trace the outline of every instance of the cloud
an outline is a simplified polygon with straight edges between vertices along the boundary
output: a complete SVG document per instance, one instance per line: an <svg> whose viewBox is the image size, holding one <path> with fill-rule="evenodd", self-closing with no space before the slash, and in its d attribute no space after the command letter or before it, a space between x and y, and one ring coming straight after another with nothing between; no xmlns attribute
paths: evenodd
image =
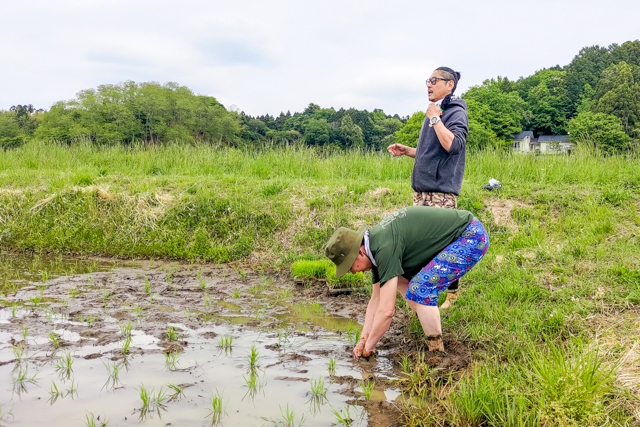
<svg viewBox="0 0 640 427"><path fill-rule="evenodd" d="M205 39L196 43L197 50L200 55L202 63L206 65L219 66L234 66L238 65L263 66L273 64L273 59L266 50L265 48L253 43L239 40L223 39Z"/></svg>

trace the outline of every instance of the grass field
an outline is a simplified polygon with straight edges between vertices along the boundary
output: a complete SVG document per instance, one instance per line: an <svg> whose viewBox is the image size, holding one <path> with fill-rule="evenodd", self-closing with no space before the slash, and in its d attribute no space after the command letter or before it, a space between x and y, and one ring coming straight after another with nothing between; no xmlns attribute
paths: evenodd
<svg viewBox="0 0 640 427"><path fill-rule="evenodd" d="M492 244L487 256L463 281L463 293L455 307L444 315L443 326L472 348L475 361L459 382L435 381L433 373L414 362L412 382L431 385L415 389L414 399L406 402L406 423L410 425L511 426L557 426L640 425L640 173L640 159L632 156L603 157L580 148L570 156L521 156L489 151L469 154L459 208L473 211L489 229ZM69 147L33 142L18 149L0 153L0 248L13 250L228 262L238 260L286 269L293 261L320 259L321 248L336 227L374 223L411 200L410 177L413 160L372 152L326 152L299 147L246 151L210 146L175 146L133 149L114 147L99 149L84 145ZM498 192L489 192L479 187L493 177L505 186Z"/></svg>

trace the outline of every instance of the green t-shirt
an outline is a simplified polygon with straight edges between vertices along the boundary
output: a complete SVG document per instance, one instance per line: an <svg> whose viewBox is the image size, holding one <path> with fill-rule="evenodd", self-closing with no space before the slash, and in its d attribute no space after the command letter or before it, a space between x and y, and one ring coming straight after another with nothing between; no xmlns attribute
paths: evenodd
<svg viewBox="0 0 640 427"><path fill-rule="evenodd" d="M377 265L372 267L373 283L380 282L381 287L389 280L401 275L409 281L416 274L447 246L458 238L474 217L469 211L434 207L412 206L397 211L385 218L378 224L369 230L369 247Z"/></svg>

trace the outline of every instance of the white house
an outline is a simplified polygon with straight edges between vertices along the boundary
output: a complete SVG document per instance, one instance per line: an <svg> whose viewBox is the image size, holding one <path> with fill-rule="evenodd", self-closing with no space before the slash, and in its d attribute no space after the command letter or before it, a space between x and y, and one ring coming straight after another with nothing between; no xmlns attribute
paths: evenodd
<svg viewBox="0 0 640 427"><path fill-rule="evenodd" d="M548 154L570 153L575 148L575 144L571 143L570 140L569 135L542 135L534 139L532 131L524 131L509 138L512 140L512 148L514 152L523 153Z"/></svg>

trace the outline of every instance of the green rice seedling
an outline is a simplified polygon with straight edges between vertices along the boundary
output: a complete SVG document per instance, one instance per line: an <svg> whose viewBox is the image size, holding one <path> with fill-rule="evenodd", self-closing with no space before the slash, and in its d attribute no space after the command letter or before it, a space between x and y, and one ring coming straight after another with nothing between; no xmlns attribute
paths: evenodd
<svg viewBox="0 0 640 427"><path fill-rule="evenodd" d="M23 360L27 357L27 350L23 347L23 343L19 343L18 345L13 345L11 346L11 350L18 364L21 364Z"/></svg>
<svg viewBox="0 0 640 427"><path fill-rule="evenodd" d="M25 392L26 390L26 384L29 383L35 384L38 380L37 373L31 376L28 375L28 366L24 366L24 369L21 365L17 373L13 378L13 383L14 391L18 393Z"/></svg>
<svg viewBox="0 0 640 427"><path fill-rule="evenodd" d="M231 350L232 348L233 337L229 335L224 335L219 338L217 345L220 348L227 350Z"/></svg>
<svg viewBox="0 0 640 427"><path fill-rule="evenodd" d="M135 306L134 309L135 314L136 312L137 319L142 319L144 316L144 312L143 308L139 306Z"/></svg>
<svg viewBox="0 0 640 427"><path fill-rule="evenodd" d="M353 417L355 416L357 412L356 408L348 405L339 412L332 408L332 411L336 419L336 423L339 425L348 426L352 426L355 421ZM352 416L352 412L351 414L352 409L355 412Z"/></svg>
<svg viewBox="0 0 640 427"><path fill-rule="evenodd" d="M165 406L165 402L169 400L169 396L166 390L161 386L154 398L154 402L157 408L158 407L163 407Z"/></svg>
<svg viewBox="0 0 640 427"><path fill-rule="evenodd" d="M121 366L114 361L112 366L103 362L102 362L105 367L107 371L108 377L103 387L104 388L114 388L120 383L119 378L119 373Z"/></svg>
<svg viewBox="0 0 640 427"><path fill-rule="evenodd" d="M71 356L70 352L65 352L62 356L58 357L55 364L56 372L58 372L59 376L62 377L70 378L71 374L73 371L73 359Z"/></svg>
<svg viewBox="0 0 640 427"><path fill-rule="evenodd" d="M94 283L94 278L93 276L89 278L89 285L90 287L94 287L95 281Z"/></svg>
<svg viewBox="0 0 640 427"><path fill-rule="evenodd" d="M167 387L174 392L173 394L169 396L169 401L178 400L182 397L184 397L184 393L183 391L185 387L180 385L178 385L168 384Z"/></svg>
<svg viewBox="0 0 640 427"><path fill-rule="evenodd" d="M28 332L28 328L26 326L22 325L21 325L23 341L27 341Z"/></svg>
<svg viewBox="0 0 640 427"><path fill-rule="evenodd" d="M100 416L99 415L97 420L92 412L86 415L86 419L85 426L88 427L106 427L108 426L109 420L107 419L103 420L99 420ZM98 421L98 423L95 422Z"/></svg>
<svg viewBox="0 0 640 427"><path fill-rule="evenodd" d="M101 293L101 298L103 305L107 306L106 305L108 300L111 294L111 292L110 290L106 290Z"/></svg>
<svg viewBox="0 0 640 427"><path fill-rule="evenodd" d="M12 318L15 318L17 314L17 304L14 303L12 306L11 314Z"/></svg>
<svg viewBox="0 0 640 427"><path fill-rule="evenodd" d="M325 398L328 389L325 385L324 380L321 376L316 380L311 380L310 384L312 396L315 398Z"/></svg>
<svg viewBox="0 0 640 427"><path fill-rule="evenodd" d="M353 346L355 347L358 343L360 340L361 334L361 330L357 330L354 335L353 340Z"/></svg>
<svg viewBox="0 0 640 427"><path fill-rule="evenodd" d="M260 357L259 352L254 342L251 347L250 352L248 359L250 369L255 369L260 367L259 363L258 362Z"/></svg>
<svg viewBox="0 0 640 427"><path fill-rule="evenodd" d="M184 314L186 319L190 319L193 315L193 314L190 310L185 308L184 310Z"/></svg>
<svg viewBox="0 0 640 427"><path fill-rule="evenodd" d="M52 344L56 349L60 347L60 343L56 335L53 331L48 334L49 338L49 339Z"/></svg>
<svg viewBox="0 0 640 427"><path fill-rule="evenodd" d="M0 423L7 420L9 417L9 416L13 417L12 412L12 410L6 411L5 410L3 405L0 405Z"/></svg>
<svg viewBox="0 0 640 427"><path fill-rule="evenodd" d="M292 296L292 292L291 289L282 289L281 292L281 298L282 300L286 300L290 298Z"/></svg>
<svg viewBox="0 0 640 427"><path fill-rule="evenodd" d="M132 338L130 337L132 336L127 336L126 338L121 345L121 351L123 355L126 355L128 353Z"/></svg>
<svg viewBox="0 0 640 427"><path fill-rule="evenodd" d="M64 397L66 397L71 396L72 400L78 394L77 387L78 384L74 381L76 380L72 380L70 385L68 389L66 390L65 391Z"/></svg>
<svg viewBox="0 0 640 427"><path fill-rule="evenodd" d="M171 352L165 354L165 366L167 370L172 371L176 370L176 368L179 363L180 354L179 352L171 351Z"/></svg>
<svg viewBox="0 0 640 427"><path fill-rule="evenodd" d="M149 267L152 268L153 268L154 263L154 259L152 258L150 258L149 261Z"/></svg>
<svg viewBox="0 0 640 427"><path fill-rule="evenodd" d="M329 359L328 368L329 374L331 375L335 375L336 369L336 361L333 357Z"/></svg>
<svg viewBox="0 0 640 427"><path fill-rule="evenodd" d="M96 320L96 316L92 315L88 315L84 320L89 328L91 328L95 322Z"/></svg>
<svg viewBox="0 0 640 427"><path fill-rule="evenodd" d="M281 348L285 348L287 343L289 342L289 338L290 332L286 330L284 331L279 331L278 334L278 347Z"/></svg>
<svg viewBox="0 0 640 427"><path fill-rule="evenodd" d="M364 381L361 383L362 392L365 398L365 400L370 400L371 398L372 393L375 386L375 382L371 381L367 384L366 385Z"/></svg>
<svg viewBox="0 0 640 427"><path fill-rule="evenodd" d="M172 341L177 341L178 339L178 334L174 327L169 326L168 328L167 335L169 340Z"/></svg>
<svg viewBox="0 0 640 427"><path fill-rule="evenodd" d="M145 412L149 409L153 402L152 395L154 390L152 388L151 392L148 391L142 383L139 390L139 396L142 402L142 410Z"/></svg>
<svg viewBox="0 0 640 427"><path fill-rule="evenodd" d="M242 270L238 268L236 268L236 272L238 273L242 280L246 280L246 276L247 278L245 271Z"/></svg>
<svg viewBox="0 0 640 427"><path fill-rule="evenodd" d="M75 298L79 293L78 289L77 288L73 288L69 290L70 295Z"/></svg>
<svg viewBox="0 0 640 427"><path fill-rule="evenodd" d="M150 303L152 303L153 304L156 300L156 294L152 293L149 295L150 299Z"/></svg>
<svg viewBox="0 0 640 427"><path fill-rule="evenodd" d="M144 277L144 289L145 293L149 294L151 291L151 286L149 281L147 277Z"/></svg>
<svg viewBox="0 0 640 427"><path fill-rule="evenodd" d="M37 305L42 301L43 297L42 291L41 293L34 296L29 299L34 305Z"/></svg>
<svg viewBox="0 0 640 427"><path fill-rule="evenodd" d="M303 413L298 421L296 421L296 417L294 409L290 409L288 403L284 409L280 404L280 411L281 415L280 418L275 419L271 418L261 417L266 421L278 426L286 427L290 427L303 426L307 416Z"/></svg>
<svg viewBox="0 0 640 427"><path fill-rule="evenodd" d="M208 295L204 294L203 297L203 301L205 305L206 306L210 306L212 304L212 300Z"/></svg>
<svg viewBox="0 0 640 427"><path fill-rule="evenodd" d="M235 288L233 294L233 298L237 298L236 299L240 297L240 293L238 288Z"/></svg>
<svg viewBox="0 0 640 427"><path fill-rule="evenodd" d="M210 398L209 416L212 420L211 425L219 425L221 421L223 414L224 409L223 406L224 405L223 400L223 394L216 389L216 392Z"/></svg>
<svg viewBox="0 0 640 427"><path fill-rule="evenodd" d="M203 271L201 267L198 270L197 275L196 273L195 279L197 280L201 279L201 277L203 273Z"/></svg>
<svg viewBox="0 0 640 427"><path fill-rule="evenodd" d="M200 288L203 290L207 289L206 288L206 283L204 279L199 279Z"/></svg>
<svg viewBox="0 0 640 427"><path fill-rule="evenodd" d="M166 283L167 281L170 285L173 281L172 271L170 268L170 270L166 275L165 277Z"/></svg>
<svg viewBox="0 0 640 427"><path fill-rule="evenodd" d="M123 323L119 324L120 331L122 337L126 337L131 336L131 334L133 326L130 320L125 324Z"/></svg>
<svg viewBox="0 0 640 427"><path fill-rule="evenodd" d="M317 312L323 312L324 310L320 304L319 302L315 301L314 300L311 304L312 311L313 310Z"/></svg>
<svg viewBox="0 0 640 427"><path fill-rule="evenodd" d="M61 395L60 391L54 381L53 380L49 391L50 397L49 401L51 405L53 405Z"/></svg>
<svg viewBox="0 0 640 427"><path fill-rule="evenodd" d="M50 274L49 272L45 270L41 270L40 273L42 280L43 283L45 283L49 280L50 276Z"/></svg>

